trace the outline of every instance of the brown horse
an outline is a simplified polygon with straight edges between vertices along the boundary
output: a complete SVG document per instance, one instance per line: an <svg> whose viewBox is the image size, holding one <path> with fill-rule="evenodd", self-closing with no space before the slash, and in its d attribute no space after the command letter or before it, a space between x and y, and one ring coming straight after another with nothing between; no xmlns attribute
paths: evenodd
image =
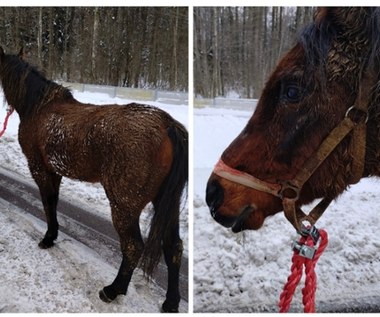
<svg viewBox="0 0 380 317"><path fill-rule="evenodd" d="M119 235L122 254L122 262L118 273L113 283L100 291L99 296L104 302L110 302L120 294L126 294L132 274L140 259L145 273L150 277L160 258L162 248L168 269L168 288L165 301L162 306L163 311L178 311L180 298L179 289L179 273L182 251L182 241L179 235L179 217L181 198L188 179L188 135L186 129L167 113L154 107L138 104L97 106L81 103L74 98L69 90L47 79L34 67L24 61L22 51L17 55L7 55L0 47L0 78L7 103L16 110L20 117L19 142L28 162L31 173L39 188L46 216L48 228L45 236L39 244L42 249L52 247L58 234L58 225L56 213L60 184L62 176L89 182L100 182L104 188L111 205L113 224ZM144 245L139 226L139 218L142 210L149 202L153 203L154 213L148 238Z"/></svg>
<svg viewBox="0 0 380 317"><path fill-rule="evenodd" d="M328 205L349 186L368 176L380 176L380 93L379 70L380 46L380 8L318 8L312 24L303 30L298 42L280 61L263 89L256 110L244 129L223 153L208 182L206 197L213 219L237 232L247 229L257 229L261 227L266 217L284 210L285 216L299 232L304 221L314 224ZM321 201L307 216L302 212L301 206L321 197Z"/></svg>

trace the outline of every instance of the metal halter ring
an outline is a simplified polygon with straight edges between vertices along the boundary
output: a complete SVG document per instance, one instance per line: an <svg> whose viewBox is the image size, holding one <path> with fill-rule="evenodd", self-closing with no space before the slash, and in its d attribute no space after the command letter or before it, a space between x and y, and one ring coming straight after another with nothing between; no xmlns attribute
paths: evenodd
<svg viewBox="0 0 380 317"><path fill-rule="evenodd" d="M281 199L286 198L294 200L298 200L300 192L300 188L293 185L288 181L285 181L281 183L281 189L278 194Z"/></svg>
<svg viewBox="0 0 380 317"><path fill-rule="evenodd" d="M368 119L368 112L364 110L359 109L354 106L351 106L346 112L345 117L347 117L351 119L354 122L358 124L361 122L365 114L365 118L364 123L367 123ZM351 113L351 117L350 115ZM357 116L359 117L356 117Z"/></svg>

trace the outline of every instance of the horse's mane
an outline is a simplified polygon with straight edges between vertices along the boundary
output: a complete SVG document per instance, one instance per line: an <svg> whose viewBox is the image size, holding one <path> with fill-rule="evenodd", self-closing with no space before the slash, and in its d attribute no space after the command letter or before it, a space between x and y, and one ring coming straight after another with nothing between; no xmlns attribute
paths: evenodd
<svg viewBox="0 0 380 317"><path fill-rule="evenodd" d="M320 18L305 28L300 35L298 41L304 49L307 67L314 71L318 69L320 78L323 78L329 50L333 42L338 39L346 39L351 47L357 47L363 43L354 43L364 39L368 40L367 48L369 48L364 63L374 63L379 66L380 58L380 8L355 8L352 10L361 10L359 14L364 15L364 19L356 19L355 24L346 29L342 25L337 27L336 17L320 14ZM349 19L349 13L344 18Z"/></svg>
<svg viewBox="0 0 380 317"><path fill-rule="evenodd" d="M37 112L53 100L68 100L73 98L72 94L70 90L46 78L36 67L31 65L23 60L19 56L13 55L4 55L0 69L0 76L2 80L3 91L10 106L17 108L17 110L25 115L30 115L33 113Z"/></svg>

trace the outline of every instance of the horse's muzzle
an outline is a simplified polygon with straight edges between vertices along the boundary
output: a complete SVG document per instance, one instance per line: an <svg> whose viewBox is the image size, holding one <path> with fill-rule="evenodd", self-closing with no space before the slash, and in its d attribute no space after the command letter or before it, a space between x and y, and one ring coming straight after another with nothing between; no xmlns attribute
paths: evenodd
<svg viewBox="0 0 380 317"><path fill-rule="evenodd" d="M217 180L213 180L208 182L206 190L206 202L209 207L211 214L214 219L217 215L217 211L222 204L224 199L224 195L222 186L221 186Z"/></svg>
<svg viewBox="0 0 380 317"><path fill-rule="evenodd" d="M206 202L209 207L211 215L215 221L226 227L231 227L234 223L236 219L233 217L225 216L219 213L218 210L223 203L224 197L224 192L222 187L217 180L212 180L207 184L206 193Z"/></svg>
<svg viewBox="0 0 380 317"><path fill-rule="evenodd" d="M208 183L206 190L206 202L209 207L211 215L215 221L225 227L230 228L232 227L232 232L238 232L242 230L243 226L248 214L251 212L251 209L246 208L239 216L229 216L223 215L218 211L223 203L224 197L224 192L222 187L217 180L213 180Z"/></svg>

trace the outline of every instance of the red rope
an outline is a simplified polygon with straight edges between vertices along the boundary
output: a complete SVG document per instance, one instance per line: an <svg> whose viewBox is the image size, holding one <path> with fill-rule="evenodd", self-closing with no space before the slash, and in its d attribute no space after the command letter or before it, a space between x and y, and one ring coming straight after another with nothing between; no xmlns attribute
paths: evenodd
<svg viewBox="0 0 380 317"><path fill-rule="evenodd" d="M0 133L0 137L2 137L6 130L9 118L12 114L14 110L14 108L10 108L7 112L7 114L4 121L3 126L3 128L1 132Z"/></svg>
<svg viewBox="0 0 380 317"><path fill-rule="evenodd" d="M314 269L319 258L327 246L328 242L328 235L324 229L319 230L320 238L319 245L312 259L307 258L299 254L299 250L295 250L292 259L291 273L288 278L287 282L284 287L283 291L280 296L280 303L279 301L280 312L288 312L295 290L301 279L304 266L306 275L304 288L302 290L304 310L305 313L315 313L315 295L317 283L317 277ZM310 235L306 236L302 236L298 244L299 245L306 245L307 247L314 248L315 243Z"/></svg>

